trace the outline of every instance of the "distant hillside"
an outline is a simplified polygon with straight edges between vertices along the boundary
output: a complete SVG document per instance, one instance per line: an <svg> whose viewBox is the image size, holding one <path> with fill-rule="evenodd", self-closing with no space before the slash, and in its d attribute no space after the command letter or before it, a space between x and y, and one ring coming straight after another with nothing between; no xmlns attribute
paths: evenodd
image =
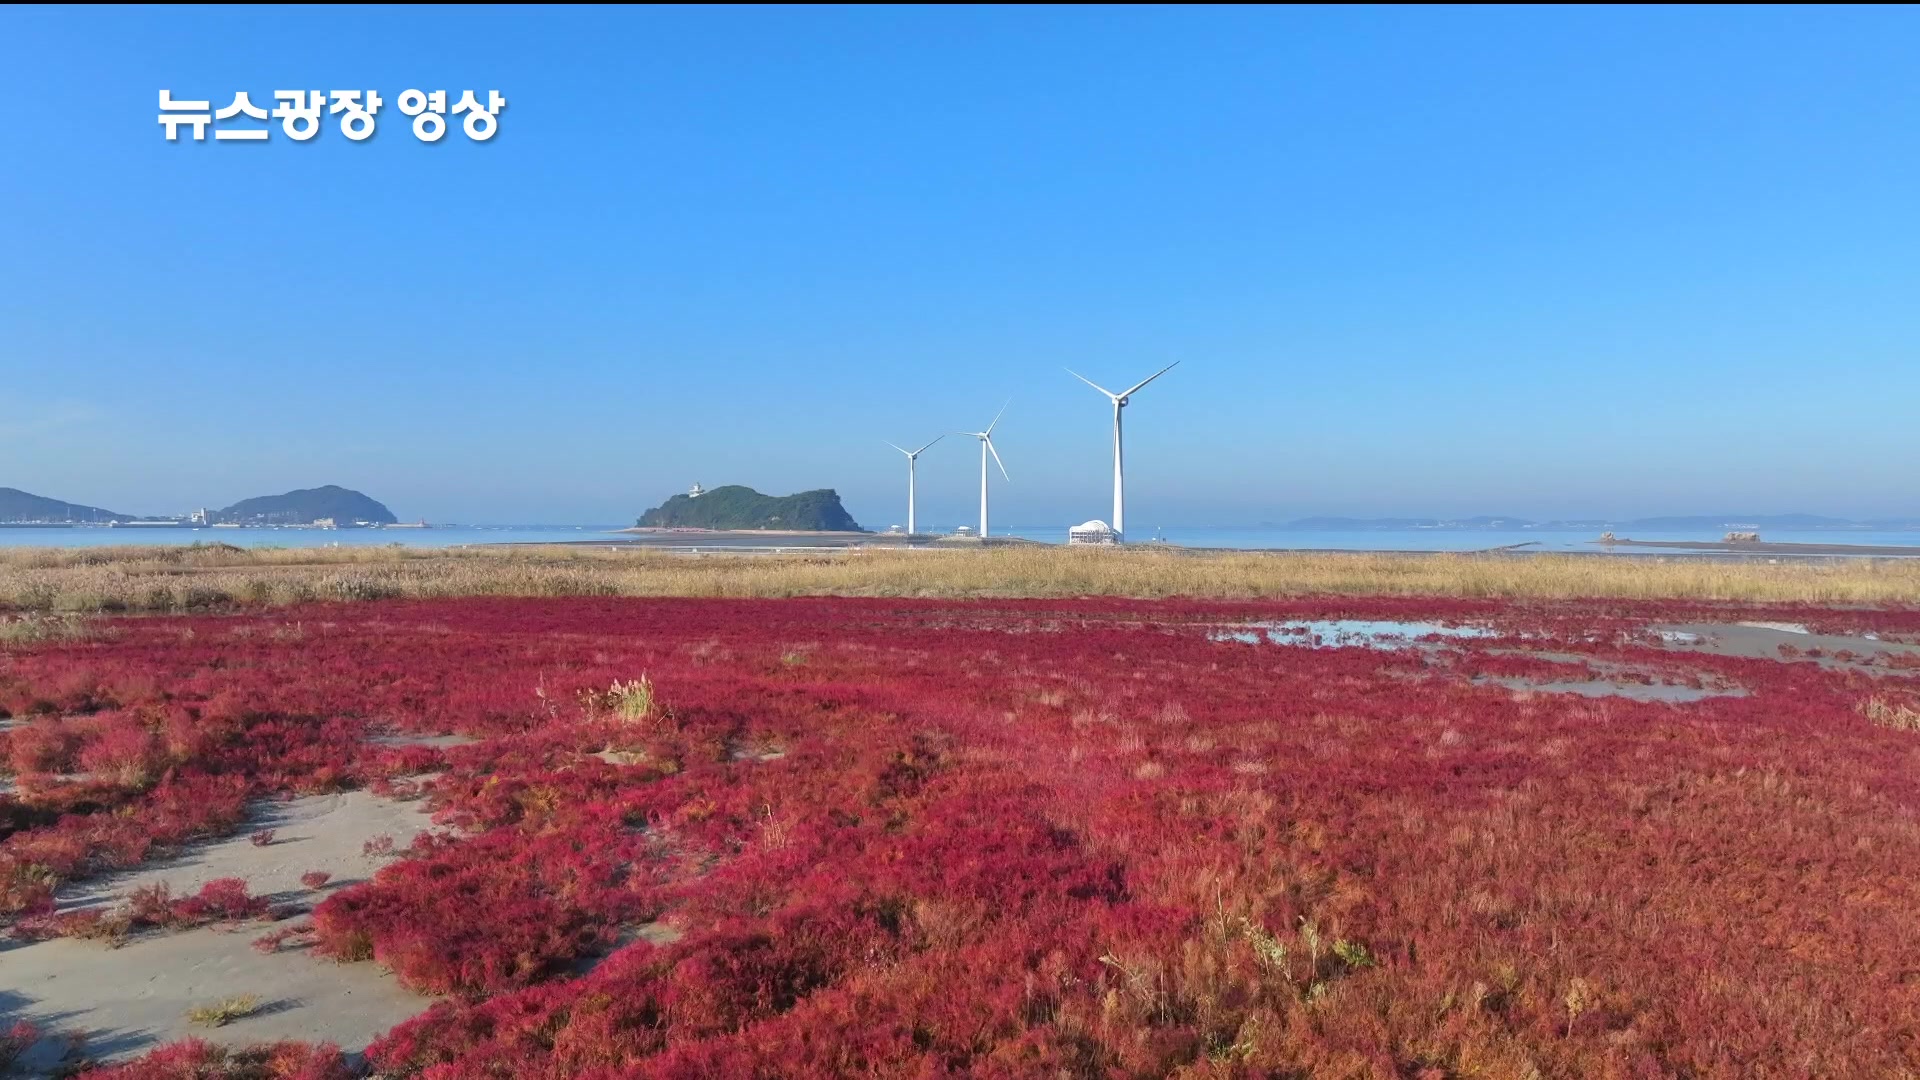
<svg viewBox="0 0 1920 1080"><path fill-rule="evenodd" d="M863 531L845 510L835 490L822 489L781 497L764 495L748 487L735 485L712 489L698 496L677 495L642 514L636 525L645 528L765 529L809 531Z"/></svg>
<svg viewBox="0 0 1920 1080"><path fill-rule="evenodd" d="M333 485L297 490L280 495L249 498L214 513L212 521L246 524L306 524L321 519L330 518L343 525L358 521L391 525L398 520L386 506L360 492Z"/></svg>
<svg viewBox="0 0 1920 1080"><path fill-rule="evenodd" d="M103 522L115 520L132 520L132 515L121 514L95 507L79 505L36 495L12 488L0 488L0 521L11 522L33 521L38 522Z"/></svg>
<svg viewBox="0 0 1920 1080"><path fill-rule="evenodd" d="M1807 514L1752 515L1695 515L1642 518L1626 523L1628 527L1671 531L1696 529L1719 530L1743 526L1764 529L1816 530L1838 528L1860 528L1861 524L1848 520Z"/></svg>

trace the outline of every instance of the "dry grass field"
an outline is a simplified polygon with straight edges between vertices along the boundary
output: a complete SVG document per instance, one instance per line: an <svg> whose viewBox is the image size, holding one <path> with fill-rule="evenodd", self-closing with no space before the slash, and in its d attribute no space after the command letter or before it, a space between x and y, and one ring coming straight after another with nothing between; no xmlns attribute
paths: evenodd
<svg viewBox="0 0 1920 1080"><path fill-rule="evenodd" d="M1498 554L1448 555L1357 553L1205 553L1156 550L1079 550L1027 546L981 550L862 550L799 555L689 556L642 550L535 548L440 550L399 548L250 550L215 544L207 547L124 547L85 549L0 549L0 606L16 612L88 613L201 611L333 600L392 598L638 596L766 598L811 595L921 597L1076 597L1255 599L1318 595L1443 596L1512 599L1674 599L1879 605L1920 602L1920 561L1849 559L1776 563L1673 557Z"/></svg>

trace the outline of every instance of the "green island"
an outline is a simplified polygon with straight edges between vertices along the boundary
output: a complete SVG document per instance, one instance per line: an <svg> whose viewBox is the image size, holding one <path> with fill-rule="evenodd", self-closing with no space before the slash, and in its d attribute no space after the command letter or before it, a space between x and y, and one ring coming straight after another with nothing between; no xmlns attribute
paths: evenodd
<svg viewBox="0 0 1920 1080"><path fill-rule="evenodd" d="M637 529L674 528L722 530L769 530L819 532L865 532L847 512L834 489L818 489L785 496L769 496L742 485L729 485L708 490L676 495L641 515L636 522Z"/></svg>

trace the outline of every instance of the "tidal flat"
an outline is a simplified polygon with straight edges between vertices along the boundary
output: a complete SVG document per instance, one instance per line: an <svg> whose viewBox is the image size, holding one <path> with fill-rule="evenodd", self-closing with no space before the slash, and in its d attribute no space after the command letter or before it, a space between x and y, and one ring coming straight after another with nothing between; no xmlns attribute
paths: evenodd
<svg viewBox="0 0 1920 1080"><path fill-rule="evenodd" d="M151 1077L253 1061L262 1076L634 1075L1354 1076L1899 1075L1920 1066L1910 944L1920 903L1920 609L1734 601L1314 595L1279 599L479 597L290 604L160 616L86 616L69 631L0 640L1 756L16 785L0 798L0 907L12 938L0 959L0 1000L30 1068L101 1066L100 1076ZM256 1004L216 1027L191 1020L228 993Z"/></svg>

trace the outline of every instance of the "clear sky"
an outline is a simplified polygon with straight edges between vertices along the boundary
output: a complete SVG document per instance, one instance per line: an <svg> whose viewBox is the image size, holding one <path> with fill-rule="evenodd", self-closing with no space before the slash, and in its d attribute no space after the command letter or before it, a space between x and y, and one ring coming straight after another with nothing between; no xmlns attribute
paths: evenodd
<svg viewBox="0 0 1920 1080"><path fill-rule="evenodd" d="M165 512L330 482L366 490L405 517L488 522L620 522L695 481L785 491L832 486L870 527L904 518L904 460L883 445L981 425L1010 397L998 444L1014 480L995 493L997 521L1061 522L1108 516L1108 406L1061 366L1113 386L1183 360L1128 408L1129 516L1135 523L1237 524L1314 514L1600 516L1722 511L1913 515L1920 375L1920 12L1909 10L1244 10L42 11L0 9L0 484L129 512ZM265 103L292 87L376 89L386 100L374 138L355 144L329 127L313 142L165 142L157 96ZM419 143L396 103L409 87L505 94L496 138ZM972 443L952 439L922 459L922 521L971 521L979 466Z"/></svg>

